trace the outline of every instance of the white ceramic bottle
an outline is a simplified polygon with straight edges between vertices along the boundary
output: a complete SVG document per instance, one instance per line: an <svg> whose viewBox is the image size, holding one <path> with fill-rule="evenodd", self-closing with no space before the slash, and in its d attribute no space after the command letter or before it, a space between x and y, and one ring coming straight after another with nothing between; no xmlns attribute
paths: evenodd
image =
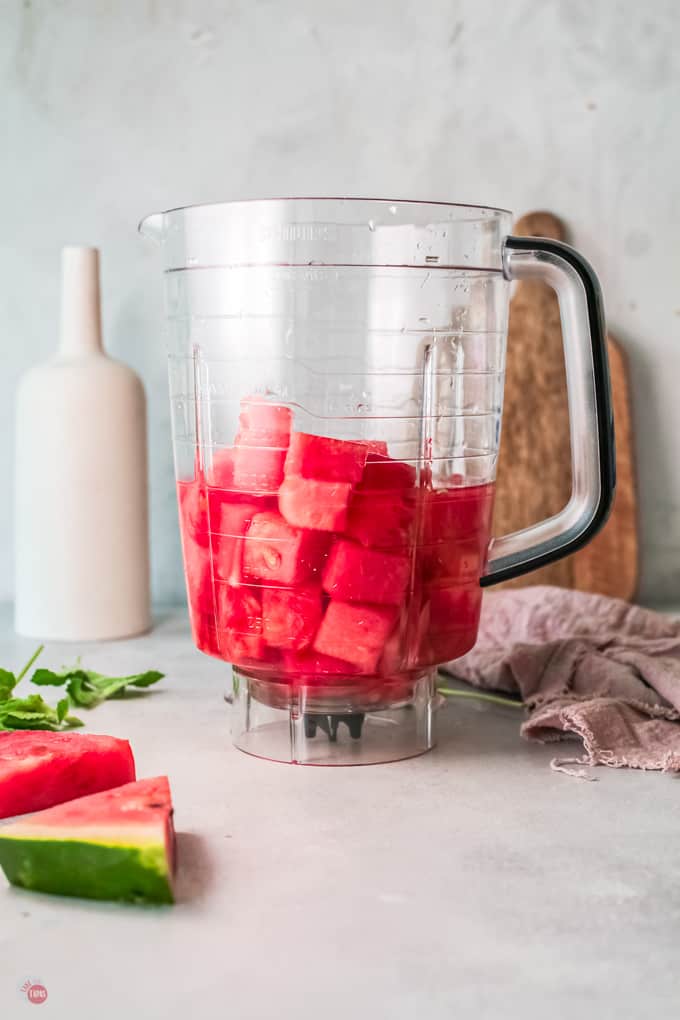
<svg viewBox="0 0 680 1020"><path fill-rule="evenodd" d="M18 633L46 639L82 641L125 637L143 632L150 627L146 431L145 397L142 383L130 368L106 356L101 337L98 250L71 246L62 252L62 304L60 345L56 357L26 373L17 394L15 546L16 550L15 622Z"/></svg>

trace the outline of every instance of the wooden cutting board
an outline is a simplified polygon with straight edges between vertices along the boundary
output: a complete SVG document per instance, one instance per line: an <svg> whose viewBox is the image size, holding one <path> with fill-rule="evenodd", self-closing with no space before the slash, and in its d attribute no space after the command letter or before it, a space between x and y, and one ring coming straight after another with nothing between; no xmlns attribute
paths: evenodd
<svg viewBox="0 0 680 1020"><path fill-rule="evenodd" d="M566 387L559 311L556 295L545 283L531 280L518 283L511 302L502 433L498 468L494 526L496 536L520 529L559 511L569 498L571 488L570 449ZM638 540L633 438L629 393L627 359L621 345L609 335L608 342L616 440L617 489L611 517L595 539L578 553L497 587L521 587L533 584L551 584L633 600L638 585ZM533 212L521 218L515 226L514 234L565 240L565 229L560 220L549 212Z"/></svg>

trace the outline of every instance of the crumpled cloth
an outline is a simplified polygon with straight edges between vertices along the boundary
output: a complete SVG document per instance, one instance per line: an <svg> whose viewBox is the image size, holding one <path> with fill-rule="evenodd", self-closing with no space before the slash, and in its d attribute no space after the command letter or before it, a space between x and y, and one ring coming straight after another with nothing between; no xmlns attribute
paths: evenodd
<svg viewBox="0 0 680 1020"><path fill-rule="evenodd" d="M554 759L552 768L590 779L583 770L571 770L568 765L600 765L680 772L680 620L617 599L549 586L537 586L524 589L485 593L477 644L469 654L444 666L446 672L477 687L520 695L528 714L520 730L525 738L546 742L576 737L582 740L585 753L579 758Z"/></svg>

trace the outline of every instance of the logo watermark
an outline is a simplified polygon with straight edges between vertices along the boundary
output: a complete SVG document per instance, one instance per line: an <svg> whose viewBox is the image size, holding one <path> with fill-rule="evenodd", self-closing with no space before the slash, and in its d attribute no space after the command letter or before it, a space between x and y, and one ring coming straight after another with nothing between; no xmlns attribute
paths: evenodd
<svg viewBox="0 0 680 1020"><path fill-rule="evenodd" d="M31 977L23 981L19 987L19 993L29 1004L42 1004L48 999L48 993L46 987L39 979Z"/></svg>

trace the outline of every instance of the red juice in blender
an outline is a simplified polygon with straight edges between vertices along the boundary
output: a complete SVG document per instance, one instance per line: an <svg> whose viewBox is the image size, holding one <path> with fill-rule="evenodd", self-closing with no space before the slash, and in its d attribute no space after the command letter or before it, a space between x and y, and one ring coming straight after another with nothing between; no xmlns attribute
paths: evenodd
<svg viewBox="0 0 680 1020"><path fill-rule="evenodd" d="M186 577L194 640L199 648L244 670L280 701L303 685L330 696L341 686L373 706L393 699L397 683L406 697L425 668L463 655L475 642L481 602L479 579L485 564L492 514L493 484L465 485L454 476L449 487L435 488L423 483L432 474L389 456L385 442L320 437L294 430L289 407L245 397L233 446L216 450L209 470L197 468L194 480L177 483Z"/></svg>

